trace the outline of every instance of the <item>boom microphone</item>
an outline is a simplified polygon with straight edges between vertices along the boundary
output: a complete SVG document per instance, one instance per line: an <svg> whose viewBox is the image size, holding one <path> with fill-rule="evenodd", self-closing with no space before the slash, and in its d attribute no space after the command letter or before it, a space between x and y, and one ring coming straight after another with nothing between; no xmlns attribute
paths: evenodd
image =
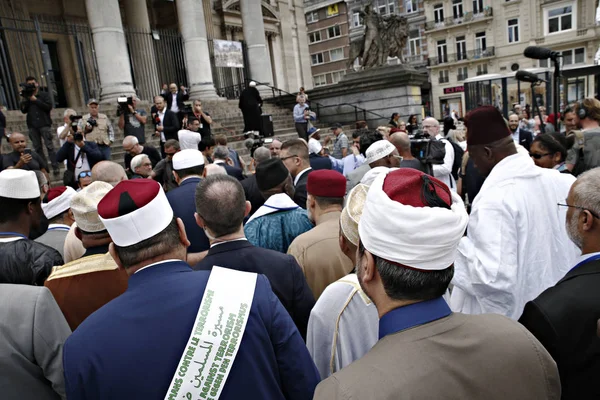
<svg viewBox="0 0 600 400"><path fill-rule="evenodd" d="M550 58L554 60L560 55L559 53L547 48L535 46L528 46L524 51L524 56L528 58L542 60Z"/></svg>
<svg viewBox="0 0 600 400"><path fill-rule="evenodd" d="M545 80L540 78L535 74L527 71L523 71L521 70L516 72L515 78L519 81L531 83L544 82L548 82Z"/></svg>
<svg viewBox="0 0 600 400"><path fill-rule="evenodd" d="M249 150L251 150L254 144L254 139L250 138L244 140L243 145Z"/></svg>

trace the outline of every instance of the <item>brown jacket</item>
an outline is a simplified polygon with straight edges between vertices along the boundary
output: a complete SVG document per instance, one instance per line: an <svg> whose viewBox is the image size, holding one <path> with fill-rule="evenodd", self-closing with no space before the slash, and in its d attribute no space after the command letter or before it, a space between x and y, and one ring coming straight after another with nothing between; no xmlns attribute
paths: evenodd
<svg viewBox="0 0 600 400"><path fill-rule="evenodd" d="M494 314L470 315L455 313L447 317L384 337L362 358L323 381L317 387L314 399L319 400L348 399L373 400L409 399L480 400L559 400L561 393L559 376L555 362L537 339L518 323L503 316Z"/></svg>
<svg viewBox="0 0 600 400"><path fill-rule="evenodd" d="M316 227L298 237L293 241L288 249L288 254L294 256L300 266L316 300L328 285L349 274L353 269L352 261L344 255L339 246L339 221L341 212L337 211L324 214Z"/></svg>
<svg viewBox="0 0 600 400"><path fill-rule="evenodd" d="M87 256L59 267L54 267L53 271L44 284L52 293L72 330L76 329L88 316L113 299L125 292L128 286L128 275L124 270L118 268L109 253L105 254Z"/></svg>

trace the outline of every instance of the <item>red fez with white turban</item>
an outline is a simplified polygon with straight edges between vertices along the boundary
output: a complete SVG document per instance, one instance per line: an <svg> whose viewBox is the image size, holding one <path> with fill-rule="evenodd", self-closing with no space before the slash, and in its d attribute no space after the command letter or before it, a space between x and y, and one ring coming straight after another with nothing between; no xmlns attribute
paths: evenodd
<svg viewBox="0 0 600 400"><path fill-rule="evenodd" d="M307 192L313 196L337 198L344 197L346 192L346 178L339 172L332 170L317 170L309 173L307 180Z"/></svg>
<svg viewBox="0 0 600 400"><path fill-rule="evenodd" d="M450 191L444 183L435 178L416 170L407 167L395 170L389 170L378 175L370 187L359 225L360 241L369 252L379 257L394 263L420 270L443 270L454 264L458 243L464 234L468 221L468 216L460 196Z"/></svg>
<svg viewBox="0 0 600 400"><path fill-rule="evenodd" d="M159 183L153 180L139 179L123 181L116 185L111 191L106 194L98 204L98 213L101 220L115 244L121 247L131 246L153 237L166 229L173 219L173 211L162 188Z"/></svg>
<svg viewBox="0 0 600 400"><path fill-rule="evenodd" d="M58 215L68 210L70 207L72 197L77 193L72 187L60 186L49 189L45 201L42 205L42 209L47 219L53 219Z"/></svg>

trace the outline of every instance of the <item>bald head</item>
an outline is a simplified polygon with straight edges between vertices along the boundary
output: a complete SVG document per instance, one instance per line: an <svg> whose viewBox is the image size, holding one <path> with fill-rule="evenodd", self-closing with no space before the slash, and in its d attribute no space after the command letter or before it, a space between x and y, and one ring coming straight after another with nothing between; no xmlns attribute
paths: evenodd
<svg viewBox="0 0 600 400"><path fill-rule="evenodd" d="M102 161L94 165L92 169L92 181L100 181L105 182L110 184L114 187L120 182L128 179L125 171L123 167L115 162L109 161Z"/></svg>
<svg viewBox="0 0 600 400"><path fill-rule="evenodd" d="M138 144L139 142L139 140L134 136L126 136L123 140L123 146L125 147L134 146Z"/></svg>
<svg viewBox="0 0 600 400"><path fill-rule="evenodd" d="M440 128L439 120L438 122L435 118L430 117L426 117L423 121L422 125L424 134L425 133L430 135L428 136L434 137L438 135Z"/></svg>
<svg viewBox="0 0 600 400"><path fill-rule="evenodd" d="M390 137L390 142L396 147L398 151L401 155L406 152L410 153L410 140L407 134L403 132L394 132Z"/></svg>

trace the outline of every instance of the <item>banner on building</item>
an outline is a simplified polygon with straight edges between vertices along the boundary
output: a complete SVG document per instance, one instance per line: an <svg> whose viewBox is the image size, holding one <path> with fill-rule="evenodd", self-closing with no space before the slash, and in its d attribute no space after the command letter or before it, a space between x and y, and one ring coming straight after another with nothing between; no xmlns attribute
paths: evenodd
<svg viewBox="0 0 600 400"><path fill-rule="evenodd" d="M215 66L217 67L244 68L242 44L241 42L221 40L213 39L214 52Z"/></svg>

